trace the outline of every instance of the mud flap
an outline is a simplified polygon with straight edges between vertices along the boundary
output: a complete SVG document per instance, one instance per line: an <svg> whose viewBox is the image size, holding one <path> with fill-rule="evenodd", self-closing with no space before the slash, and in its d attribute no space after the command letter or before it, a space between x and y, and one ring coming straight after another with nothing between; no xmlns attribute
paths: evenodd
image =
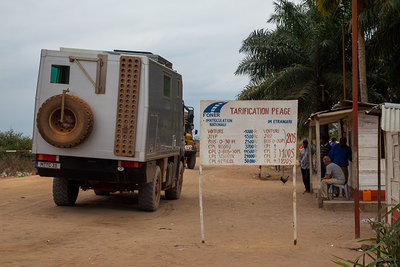
<svg viewBox="0 0 400 267"><path fill-rule="evenodd" d="M155 174L157 163L156 165L156 161L148 161L150 162L146 162L146 183L150 183L152 181Z"/></svg>

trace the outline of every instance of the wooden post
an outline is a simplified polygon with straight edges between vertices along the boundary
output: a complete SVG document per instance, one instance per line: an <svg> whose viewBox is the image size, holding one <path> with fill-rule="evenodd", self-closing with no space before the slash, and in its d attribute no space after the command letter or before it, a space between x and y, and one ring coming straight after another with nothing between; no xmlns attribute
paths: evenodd
<svg viewBox="0 0 400 267"><path fill-rule="evenodd" d="M204 227L203 210L202 192L202 165L200 165L199 168L199 199L200 213L200 217L201 235L201 242L204 243L205 243L204 231Z"/></svg>
<svg viewBox="0 0 400 267"><path fill-rule="evenodd" d="M385 131L384 134L384 143L386 144L385 149L386 149L385 154L385 186L386 192L392 192L391 184L391 180L393 177L393 162L394 164L393 157L393 134L395 133L389 133ZM392 202L392 198L390 193L386 193L386 204L387 206L391 206ZM392 219L392 214L389 214L386 219L386 223L391 223Z"/></svg>
<svg viewBox="0 0 400 267"><path fill-rule="evenodd" d="M346 80L345 59L345 30L344 15L342 10L341 14L342 18L342 56L343 74L343 99L346 100Z"/></svg>
<svg viewBox="0 0 400 267"><path fill-rule="evenodd" d="M309 134L308 138L309 144L308 149L309 159L310 177L310 192L313 192L313 184L314 176L312 170L313 170L312 153L311 147L312 135L312 126L309 126Z"/></svg>
<svg viewBox="0 0 400 267"><path fill-rule="evenodd" d="M317 148L316 146L317 168L317 176L318 190L320 193L321 187L321 169L320 152L320 122L318 118L317 117L316 124L316 140Z"/></svg>
<svg viewBox="0 0 400 267"><path fill-rule="evenodd" d="M378 116L378 157L378 222L381 222L381 207L382 209L381 202L381 118L382 117Z"/></svg>

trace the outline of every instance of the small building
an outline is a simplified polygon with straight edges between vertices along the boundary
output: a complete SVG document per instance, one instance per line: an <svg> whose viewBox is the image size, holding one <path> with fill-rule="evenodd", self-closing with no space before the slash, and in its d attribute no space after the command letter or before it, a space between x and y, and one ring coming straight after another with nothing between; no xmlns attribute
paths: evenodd
<svg viewBox="0 0 400 267"><path fill-rule="evenodd" d="M353 162L358 158L359 162L358 171L356 165L350 162L349 169L349 175L348 184L350 196L352 196L357 184L356 173L359 172L359 183L358 187L360 191L360 198L362 201L362 190L370 190L372 200L377 200L378 192L378 163L379 153L378 131L379 117L366 114L366 111L370 110L377 104L363 103L358 103L358 155L352 140L354 140L352 128L353 118L352 101L340 101L332 110L318 112L311 115L306 123L309 127L309 140L312 140L313 132L315 129L316 149L316 166L317 173L311 172L311 187L313 192L317 192L320 187L321 175L320 146L320 126L330 124L337 123L338 127L338 137L346 137L347 143L352 148ZM382 192L381 199L384 199L384 189L385 161L383 156L381 162ZM311 146L308 147L311 151Z"/></svg>

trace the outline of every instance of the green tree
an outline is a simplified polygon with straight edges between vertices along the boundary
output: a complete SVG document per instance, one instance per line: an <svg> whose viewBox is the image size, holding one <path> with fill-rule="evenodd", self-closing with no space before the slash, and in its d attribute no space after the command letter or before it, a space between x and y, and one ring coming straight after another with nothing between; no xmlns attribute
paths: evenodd
<svg viewBox="0 0 400 267"><path fill-rule="evenodd" d="M360 18L370 23L368 31L370 37L367 41L368 68L372 67L372 71L368 76L373 82L372 93L377 92L383 96L383 101L392 102L396 102L400 101L400 42L400 1L396 0L376 0L370 11L370 15L366 18Z"/></svg>
<svg viewBox="0 0 400 267"><path fill-rule="evenodd" d="M341 51L342 44L341 33L341 18L339 13L334 16L324 17L318 10L315 2L310 0L297 4L285 0L281 0L275 3L275 11L268 21L276 25L276 30L255 30L243 42L240 52L245 54L245 58L240 63L235 74L240 75L250 75L250 84L238 95L238 99L299 99L299 124L303 124L310 114L317 111L330 109L334 103L341 99L343 89Z"/></svg>
<svg viewBox="0 0 400 267"><path fill-rule="evenodd" d="M365 39L365 34L366 30L370 25L370 21L366 18L370 18L371 13L370 12L373 5L373 0L358 0L357 2L358 12L363 19L358 20L358 38L358 58L359 76L360 98L362 102L368 102L367 74L366 50ZM317 4L318 8L322 14L327 15L331 15L338 12L347 4L352 1L350 0L346 1L342 0L315 0Z"/></svg>
<svg viewBox="0 0 400 267"><path fill-rule="evenodd" d="M25 136L24 137L22 133L18 133L11 129L11 130L3 132L0 132L0 150L6 150L10 149L15 150L30 150L32 146L32 139L29 137Z"/></svg>
<svg viewBox="0 0 400 267"><path fill-rule="evenodd" d="M400 55L400 1L396 0L358 0L358 36L360 91L361 101L366 102L368 101L378 103L385 101L392 102L399 101L400 94L400 63L398 59ZM331 16L341 10L351 10L351 0L315 0L319 9L323 15ZM347 18L347 25L351 24L350 18Z"/></svg>

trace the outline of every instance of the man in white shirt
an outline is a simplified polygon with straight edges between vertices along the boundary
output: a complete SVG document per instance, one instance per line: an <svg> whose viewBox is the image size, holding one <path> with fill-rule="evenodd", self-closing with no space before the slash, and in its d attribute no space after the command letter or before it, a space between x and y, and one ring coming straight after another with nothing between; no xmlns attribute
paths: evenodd
<svg viewBox="0 0 400 267"><path fill-rule="evenodd" d="M322 178L321 183L320 197L323 199L328 199L328 186L331 184L344 184L345 182L345 176L341 168L337 164L333 163L329 157L330 156L324 156L323 161L326 166L326 172L325 177Z"/></svg>

